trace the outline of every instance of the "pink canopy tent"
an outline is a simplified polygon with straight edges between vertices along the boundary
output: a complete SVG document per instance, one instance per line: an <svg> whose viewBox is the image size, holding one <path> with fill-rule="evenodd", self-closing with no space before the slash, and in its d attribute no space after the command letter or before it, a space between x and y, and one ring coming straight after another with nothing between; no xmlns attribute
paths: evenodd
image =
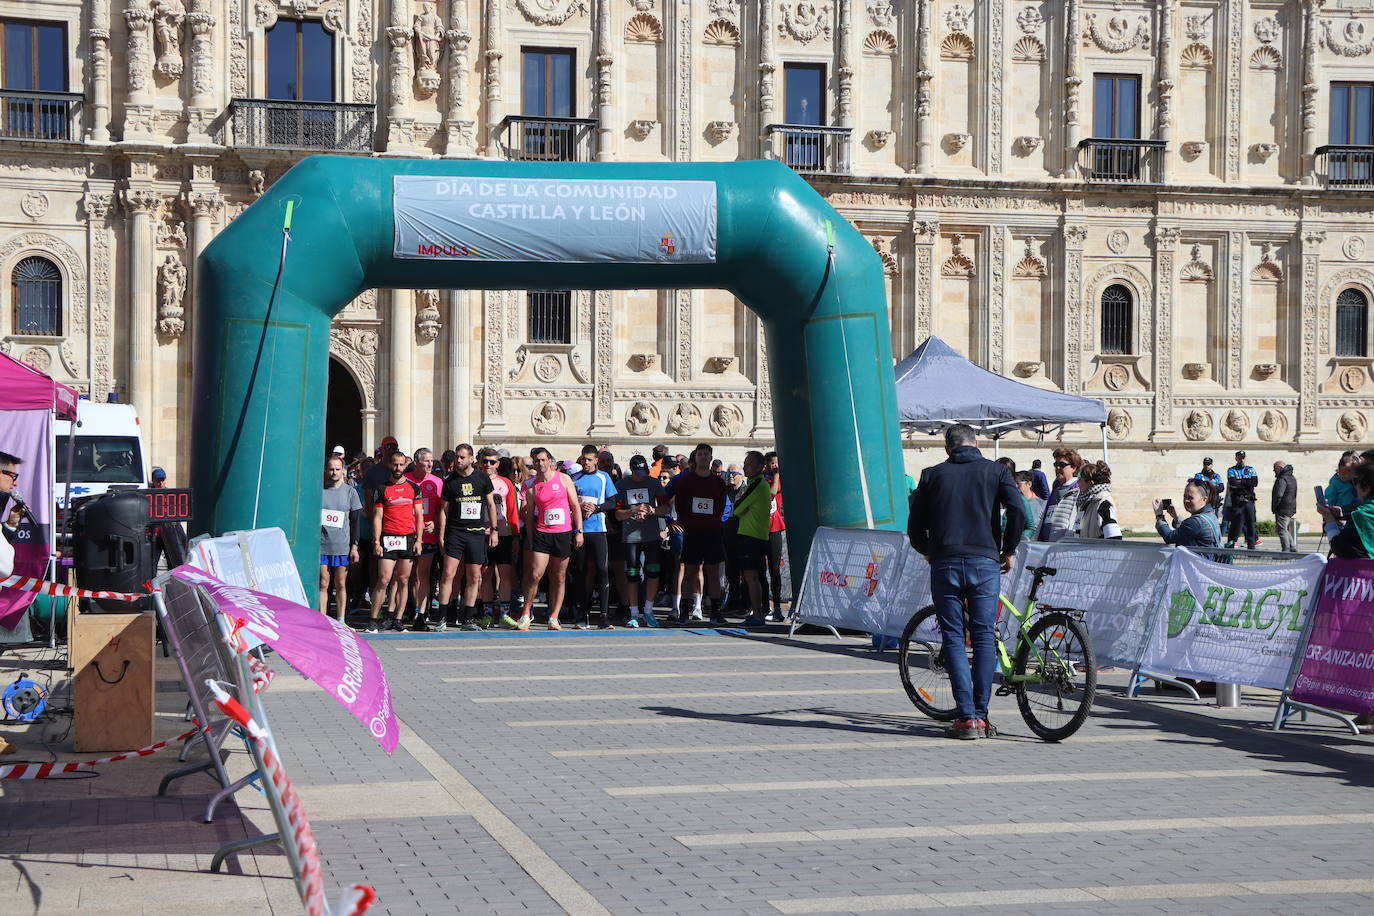
<svg viewBox="0 0 1374 916"><path fill-rule="evenodd" d="M37 530L26 519L21 525L15 543L15 574L37 577L46 576L53 543L55 461L53 419L76 420L78 392L0 352L0 389L6 392L0 411L0 450L22 459L20 484L15 488L23 497L38 524ZM34 597L31 593L0 588L0 628L13 629Z"/></svg>

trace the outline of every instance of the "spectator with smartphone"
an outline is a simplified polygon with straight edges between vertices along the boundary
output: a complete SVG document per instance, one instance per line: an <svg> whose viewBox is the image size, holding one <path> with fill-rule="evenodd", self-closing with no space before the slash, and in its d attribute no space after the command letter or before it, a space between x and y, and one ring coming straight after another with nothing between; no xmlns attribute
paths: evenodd
<svg viewBox="0 0 1374 916"><path fill-rule="evenodd" d="M1342 454L1335 472L1329 480L1325 493L1325 502L1328 507L1337 507L1346 517L1359 501L1353 483L1354 470L1360 462L1356 450L1347 450Z"/></svg>
<svg viewBox="0 0 1374 916"><path fill-rule="evenodd" d="M1166 544L1190 547L1221 547L1220 526L1212 505L1214 497L1210 485L1207 481L1195 478L1186 483L1183 495L1183 505L1189 516L1180 523L1177 512L1170 499L1158 499L1153 501L1157 532Z"/></svg>
<svg viewBox="0 0 1374 916"><path fill-rule="evenodd" d="M1344 558L1374 558L1374 464L1359 464L1351 475L1351 482L1356 493L1357 502L1352 510L1344 515L1347 520L1330 540L1331 555ZM1333 512L1333 507L1329 505L1319 509L1326 523L1340 524L1341 517Z"/></svg>

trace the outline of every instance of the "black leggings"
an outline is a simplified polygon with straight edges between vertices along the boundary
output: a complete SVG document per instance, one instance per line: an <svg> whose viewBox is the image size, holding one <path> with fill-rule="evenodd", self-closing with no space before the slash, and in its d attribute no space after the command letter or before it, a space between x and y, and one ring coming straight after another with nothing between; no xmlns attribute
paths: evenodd
<svg viewBox="0 0 1374 916"><path fill-rule="evenodd" d="M570 567L578 608L590 619L590 591L587 586L585 567L589 554L596 567L600 595L599 602L603 623L609 623L610 580L608 536L606 532L583 532L583 546L574 551Z"/></svg>
<svg viewBox="0 0 1374 916"><path fill-rule="evenodd" d="M782 600L781 577L781 569L783 550L783 531L770 532L768 543L767 577L762 577L764 589L762 597L766 611L771 597L771 606L775 608L780 607Z"/></svg>

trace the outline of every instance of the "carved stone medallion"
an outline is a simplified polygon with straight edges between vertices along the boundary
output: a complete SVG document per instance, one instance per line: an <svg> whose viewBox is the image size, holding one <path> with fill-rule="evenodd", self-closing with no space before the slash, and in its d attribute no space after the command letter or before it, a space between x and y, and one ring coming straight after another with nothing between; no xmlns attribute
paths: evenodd
<svg viewBox="0 0 1374 916"><path fill-rule="evenodd" d="M1108 233L1106 241L1109 250L1116 254L1120 254L1124 252L1129 244L1129 236L1124 230L1117 228Z"/></svg>
<svg viewBox="0 0 1374 916"><path fill-rule="evenodd" d="M1189 412L1184 421L1184 436L1191 441L1203 441L1210 437L1212 430L1213 422L1209 413L1199 410L1194 410Z"/></svg>
<svg viewBox="0 0 1374 916"><path fill-rule="evenodd" d="M688 402L680 402L674 408L669 417L667 424L667 432L674 435L683 436L691 436L701 428L702 418L700 411L695 405Z"/></svg>
<svg viewBox="0 0 1374 916"><path fill-rule="evenodd" d="M1363 388L1368 376L1363 368L1356 366L1349 366L1340 373L1339 381L1341 388L1348 392L1353 393Z"/></svg>
<svg viewBox="0 0 1374 916"><path fill-rule="evenodd" d="M21 355L20 361L40 372L47 373L51 366L52 362L51 354L45 349L38 347L31 347Z"/></svg>
<svg viewBox="0 0 1374 916"><path fill-rule="evenodd" d="M1366 247L1365 241L1363 237L1357 235L1353 235L1346 238L1342 245L1342 252L1347 259L1352 261L1361 259L1364 255Z"/></svg>
<svg viewBox="0 0 1374 916"><path fill-rule="evenodd" d="M586 0L515 0L516 6L527 19L539 25L559 25L567 21L577 14L586 10Z"/></svg>
<svg viewBox="0 0 1374 916"><path fill-rule="evenodd" d="M29 191L21 197L20 207L24 214L34 219L40 218L48 211L50 204L49 198L42 191Z"/></svg>
<svg viewBox="0 0 1374 916"><path fill-rule="evenodd" d="M743 425L743 415L739 408L732 404L718 404L711 412L709 426L715 436L722 438L734 438L739 435Z"/></svg>
<svg viewBox="0 0 1374 916"><path fill-rule="evenodd" d="M652 434L657 426L659 415L657 408L651 403L644 401L637 401L628 408L625 421L627 430L631 435L640 436L647 436Z"/></svg>
<svg viewBox="0 0 1374 916"><path fill-rule="evenodd" d="M1238 441L1244 438L1250 429L1249 417L1242 411L1233 409L1227 411L1223 416L1220 427L1220 431L1223 438L1229 441Z"/></svg>
<svg viewBox="0 0 1374 916"><path fill-rule="evenodd" d="M1340 415L1337 425L1338 436L1345 442L1358 443L1365 440L1367 429L1367 422L1363 413L1356 410L1348 410Z"/></svg>
<svg viewBox="0 0 1374 916"><path fill-rule="evenodd" d="M1104 385L1111 390L1120 391L1128 385L1130 380L1130 370L1125 366L1117 364L1108 367L1103 374Z"/></svg>
<svg viewBox="0 0 1374 916"><path fill-rule="evenodd" d="M1107 412L1107 431L1109 439L1116 441L1122 440L1128 437L1132 427L1132 420L1130 415L1124 408L1114 407Z"/></svg>
<svg viewBox="0 0 1374 916"><path fill-rule="evenodd" d="M1287 428L1287 420L1279 410L1268 409L1263 412L1257 428L1257 434L1262 441L1277 441L1283 437Z"/></svg>
<svg viewBox="0 0 1374 916"><path fill-rule="evenodd" d="M534 375L542 382L550 382L557 378L561 371L562 365L559 359L550 353L536 361L534 368Z"/></svg>
<svg viewBox="0 0 1374 916"><path fill-rule="evenodd" d="M561 405L552 401L543 401L533 412L531 416L531 424L535 431L542 435L555 435L560 432L566 421L566 414Z"/></svg>

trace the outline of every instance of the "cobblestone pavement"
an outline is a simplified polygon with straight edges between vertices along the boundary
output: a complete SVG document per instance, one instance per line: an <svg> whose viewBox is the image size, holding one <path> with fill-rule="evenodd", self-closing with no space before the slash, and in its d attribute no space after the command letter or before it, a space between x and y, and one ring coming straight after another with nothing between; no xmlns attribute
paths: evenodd
<svg viewBox="0 0 1374 916"><path fill-rule="evenodd" d="M1273 698L1254 691L1240 709L1218 710L1169 694L1125 701L1121 674L1107 674L1095 714L1077 737L1056 746L1032 739L1009 698L993 700L999 740L954 743L913 709L900 689L891 652L876 656L855 639L788 637L780 630L754 635L678 630L602 633L383 636L373 640L390 679L402 728L401 745L390 759L330 698L284 668L266 695L267 710L316 831L331 890L361 880L376 886L380 913L846 913L851 912L1316 913L1369 912L1368 843L1374 821L1358 804L1373 779L1371 743L1314 720L1277 735L1265 730ZM205 875L208 854L225 841L269 829L259 797L245 790L208 826L198 822L210 780L191 776L163 800L149 797L170 762L150 758L78 783L3 785L0 840L11 883L0 912L221 912L294 912L293 894L280 853L268 848L240 858L231 875ZM163 689L159 725L175 735L177 693Z"/></svg>

